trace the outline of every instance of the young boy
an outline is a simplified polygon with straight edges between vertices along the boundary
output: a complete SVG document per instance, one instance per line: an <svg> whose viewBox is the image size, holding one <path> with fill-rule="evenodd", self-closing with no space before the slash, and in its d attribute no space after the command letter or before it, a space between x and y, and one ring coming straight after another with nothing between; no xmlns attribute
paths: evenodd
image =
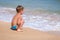
<svg viewBox="0 0 60 40"><path fill-rule="evenodd" d="M19 31L22 31L22 27L24 23L24 21L21 15L23 14L24 7L20 5L19 4L16 8L17 14L13 17L12 21L12 25L11 29Z"/></svg>

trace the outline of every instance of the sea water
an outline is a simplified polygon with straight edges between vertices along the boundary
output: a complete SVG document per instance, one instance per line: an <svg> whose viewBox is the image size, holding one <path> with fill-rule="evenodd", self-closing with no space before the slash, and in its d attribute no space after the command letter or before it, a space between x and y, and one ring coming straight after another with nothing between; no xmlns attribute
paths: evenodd
<svg viewBox="0 0 60 40"><path fill-rule="evenodd" d="M2 21L11 22L12 20L12 19L16 13L16 10L15 9L17 5L22 5L26 8L24 10L24 14L22 16L25 21L24 26L24 27L28 27L34 29L42 31L60 31L60 13L59 15L60 11L60 1L58 0L0 0L0 20Z"/></svg>

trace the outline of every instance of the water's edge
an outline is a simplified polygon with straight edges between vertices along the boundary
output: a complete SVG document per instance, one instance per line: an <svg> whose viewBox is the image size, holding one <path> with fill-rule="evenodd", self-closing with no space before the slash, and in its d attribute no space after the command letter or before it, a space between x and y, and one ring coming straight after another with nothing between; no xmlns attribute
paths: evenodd
<svg viewBox="0 0 60 40"><path fill-rule="evenodd" d="M26 27L30 27L30 28L39 30L44 31L60 31L60 15L59 14L46 11L37 11L39 10L32 11L28 10L30 11L25 10L25 13L22 15L24 20L25 20L25 22L24 26ZM16 14L15 9L11 8L2 8L4 7L0 8L0 20L8 22L11 22L12 19L15 14Z"/></svg>

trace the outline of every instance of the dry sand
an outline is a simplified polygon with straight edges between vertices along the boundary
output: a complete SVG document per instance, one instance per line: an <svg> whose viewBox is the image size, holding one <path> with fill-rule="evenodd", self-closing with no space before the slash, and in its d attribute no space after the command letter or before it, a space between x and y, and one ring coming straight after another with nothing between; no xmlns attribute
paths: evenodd
<svg viewBox="0 0 60 40"><path fill-rule="evenodd" d="M39 31L28 28L23 28L23 32L19 32L11 30L10 27L11 27L10 23L0 21L0 40L60 40L60 36L55 35L51 34L50 34L46 32Z"/></svg>

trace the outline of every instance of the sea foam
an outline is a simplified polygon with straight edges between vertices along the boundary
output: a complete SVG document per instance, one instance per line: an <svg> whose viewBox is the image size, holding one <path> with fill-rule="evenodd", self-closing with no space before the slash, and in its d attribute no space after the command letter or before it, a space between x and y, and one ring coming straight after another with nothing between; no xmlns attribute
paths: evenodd
<svg viewBox="0 0 60 40"><path fill-rule="evenodd" d="M30 12L27 12L27 11L22 15L24 20L25 20L24 27L28 27L34 29L42 31L60 31L60 15L59 15L56 13L49 14L47 11L47 13L41 12L41 14L38 14L40 12L37 13L35 11L33 12L30 11ZM11 22L12 19L15 14L16 14L15 9L11 8L0 8L0 20L8 22ZM26 13L30 14L29 13L31 12L32 14L32 15L27 15ZM38 15L34 15L33 13L35 13Z"/></svg>

